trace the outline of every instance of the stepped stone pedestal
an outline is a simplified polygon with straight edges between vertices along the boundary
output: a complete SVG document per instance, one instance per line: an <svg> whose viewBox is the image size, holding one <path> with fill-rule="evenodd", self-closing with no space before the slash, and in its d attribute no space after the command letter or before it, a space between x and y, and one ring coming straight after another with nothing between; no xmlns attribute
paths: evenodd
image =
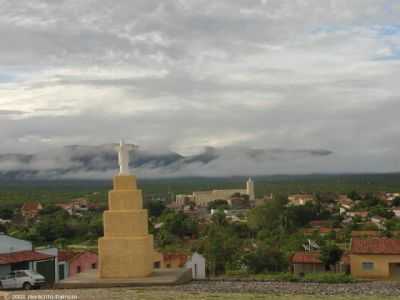
<svg viewBox="0 0 400 300"><path fill-rule="evenodd" d="M100 238L98 242L99 254L99 278L137 278L150 276L153 270L153 236L148 234L148 217L147 210L142 209L142 195L141 190L137 190L136 177L131 175L119 175L114 177L113 184L113 190L110 190L108 200L109 210L105 211L103 215L104 229L104 237Z"/></svg>

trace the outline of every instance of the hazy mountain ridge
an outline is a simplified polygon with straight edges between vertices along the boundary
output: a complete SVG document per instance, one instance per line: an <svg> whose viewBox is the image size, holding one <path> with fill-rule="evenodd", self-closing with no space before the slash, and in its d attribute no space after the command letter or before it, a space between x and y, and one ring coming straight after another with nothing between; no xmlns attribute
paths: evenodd
<svg viewBox="0 0 400 300"><path fill-rule="evenodd" d="M194 155L186 156L170 151L158 151L146 149L133 145L135 149L130 152L131 162L131 167L146 177L153 177L157 176L166 177L184 175L203 175L209 170L220 170L231 175L242 175L240 171L253 164L258 165L271 161L321 157L331 155L332 151L321 149L308 150L266 149L255 149L243 147L227 147L223 148L205 147L203 151ZM116 144L104 144L106 145L91 146L73 145L34 154L18 154L14 153L0 154L0 179L46 179L69 178L104 178L110 176L116 172L118 165L117 159ZM240 162L240 167L225 171L225 165L231 166L231 162Z"/></svg>

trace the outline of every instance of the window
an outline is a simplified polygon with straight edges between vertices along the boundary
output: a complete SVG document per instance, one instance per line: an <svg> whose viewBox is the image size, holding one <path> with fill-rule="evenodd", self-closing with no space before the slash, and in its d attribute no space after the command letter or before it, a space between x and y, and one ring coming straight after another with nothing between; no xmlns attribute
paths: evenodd
<svg viewBox="0 0 400 300"><path fill-rule="evenodd" d="M167 264L166 266L167 268L171 268L171 264Z"/></svg>
<svg viewBox="0 0 400 300"><path fill-rule="evenodd" d="M20 277L18 278L25 277L27 276L25 272L23 271L19 271L15 272L17 278Z"/></svg>
<svg viewBox="0 0 400 300"><path fill-rule="evenodd" d="M155 269L159 269L161 264L160 261L156 261L158 262L154 262L154 267Z"/></svg>
<svg viewBox="0 0 400 300"><path fill-rule="evenodd" d="M362 269L365 271L370 271L374 269L374 263L372 262L362 262Z"/></svg>
<svg viewBox="0 0 400 300"><path fill-rule="evenodd" d="M97 265L96 267L96 263L93 263L92 265L92 269L96 269Z"/></svg>

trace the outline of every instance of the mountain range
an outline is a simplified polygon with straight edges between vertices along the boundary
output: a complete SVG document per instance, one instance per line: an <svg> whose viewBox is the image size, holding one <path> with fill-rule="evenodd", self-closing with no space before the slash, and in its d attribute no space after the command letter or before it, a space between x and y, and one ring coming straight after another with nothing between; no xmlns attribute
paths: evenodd
<svg viewBox="0 0 400 300"><path fill-rule="evenodd" d="M313 159L329 156L333 153L329 150L319 149L314 150L300 149L293 150L283 149L257 149L242 147L226 147L222 148L206 147L198 154L185 156L171 151L156 151L133 145L136 149L130 152L130 166L140 175L146 177L200 176L247 175L253 168L256 173L263 173L263 165L266 169L264 174L268 174L268 164L275 161ZM116 173L118 168L116 144L105 144L95 146L73 145L32 154L20 154L16 153L0 154L0 180L29 179L49 179L72 178L97 179L109 178Z"/></svg>

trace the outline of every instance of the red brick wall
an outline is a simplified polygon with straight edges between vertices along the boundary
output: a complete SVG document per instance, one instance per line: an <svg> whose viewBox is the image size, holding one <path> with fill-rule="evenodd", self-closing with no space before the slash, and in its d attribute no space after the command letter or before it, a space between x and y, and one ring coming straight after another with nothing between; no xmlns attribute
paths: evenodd
<svg viewBox="0 0 400 300"><path fill-rule="evenodd" d="M98 258L97 254L90 252L84 252L84 253L72 259L69 263L69 276L72 276L78 273L78 269L80 266L80 272L85 272L89 271L93 269L92 265L95 264L96 269L98 265Z"/></svg>

